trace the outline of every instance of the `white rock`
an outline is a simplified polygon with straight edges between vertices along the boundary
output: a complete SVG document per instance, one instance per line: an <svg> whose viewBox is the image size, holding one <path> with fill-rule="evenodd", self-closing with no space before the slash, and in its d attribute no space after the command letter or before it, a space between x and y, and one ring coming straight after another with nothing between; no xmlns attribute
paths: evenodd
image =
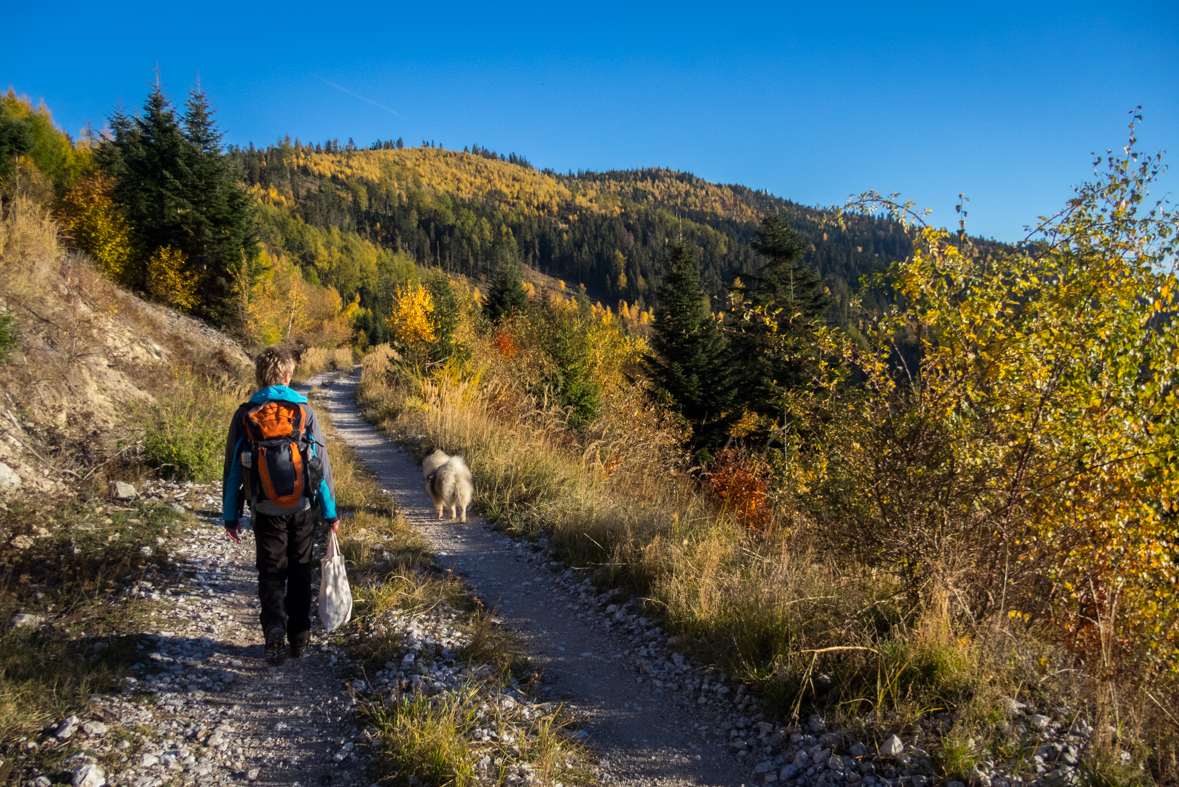
<svg viewBox="0 0 1179 787"><path fill-rule="evenodd" d="M113 499L119 501L127 501L135 499L138 495L134 486L128 483L119 481L113 481L110 486L110 494Z"/></svg>
<svg viewBox="0 0 1179 787"><path fill-rule="evenodd" d="M1047 715L1037 714L1031 717L1030 724L1034 729L1043 730L1047 728L1051 720Z"/></svg>
<svg viewBox="0 0 1179 787"><path fill-rule="evenodd" d="M0 489L16 489L20 488L22 481L20 477L6 464L0 462Z"/></svg>
<svg viewBox="0 0 1179 787"><path fill-rule="evenodd" d="M246 777L248 781L256 781L258 778L260 773L260 769L256 768L252 768L247 772Z"/></svg>
<svg viewBox="0 0 1179 787"><path fill-rule="evenodd" d="M881 745L880 752L887 755L897 755L903 752L904 745L900 738L894 734L890 734Z"/></svg>
<svg viewBox="0 0 1179 787"><path fill-rule="evenodd" d="M71 784L75 787L104 787L106 784L105 774L102 768L96 764L90 763L86 763L76 768L72 774Z"/></svg>
<svg viewBox="0 0 1179 787"><path fill-rule="evenodd" d="M105 735L109 729L105 723L97 721L87 721L81 725L82 731L88 735L93 736L98 736Z"/></svg>
<svg viewBox="0 0 1179 787"><path fill-rule="evenodd" d="M72 715L66 719L59 725L54 734L59 739L65 740L71 738L75 733L77 729L78 717Z"/></svg>
<svg viewBox="0 0 1179 787"><path fill-rule="evenodd" d="M34 627L38 626L45 621L43 616L24 613L17 613L9 622L9 628Z"/></svg>

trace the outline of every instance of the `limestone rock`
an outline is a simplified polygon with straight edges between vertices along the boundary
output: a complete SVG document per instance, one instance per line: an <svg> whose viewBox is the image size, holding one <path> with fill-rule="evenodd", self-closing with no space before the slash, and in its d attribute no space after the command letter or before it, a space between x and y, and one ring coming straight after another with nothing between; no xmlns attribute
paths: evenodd
<svg viewBox="0 0 1179 787"><path fill-rule="evenodd" d="M22 480L8 464L0 463L0 490L9 489L19 489L22 484Z"/></svg>

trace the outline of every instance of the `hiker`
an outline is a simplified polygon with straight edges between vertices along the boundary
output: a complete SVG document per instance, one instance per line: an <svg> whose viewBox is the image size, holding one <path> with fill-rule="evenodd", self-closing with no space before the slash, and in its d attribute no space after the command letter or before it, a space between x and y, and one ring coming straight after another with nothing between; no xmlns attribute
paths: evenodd
<svg viewBox="0 0 1179 787"><path fill-rule="evenodd" d="M324 436L315 413L302 395L288 387L296 363L290 351L270 345L257 356L255 372L259 390L235 412L228 431L223 476L223 516L227 537L240 544L241 522L246 499L250 501L255 537L259 592L266 661L277 665L288 655L285 640L289 640L291 657L298 658L305 653L310 639L311 569L312 534L319 512L335 533L338 528L332 473Z"/></svg>

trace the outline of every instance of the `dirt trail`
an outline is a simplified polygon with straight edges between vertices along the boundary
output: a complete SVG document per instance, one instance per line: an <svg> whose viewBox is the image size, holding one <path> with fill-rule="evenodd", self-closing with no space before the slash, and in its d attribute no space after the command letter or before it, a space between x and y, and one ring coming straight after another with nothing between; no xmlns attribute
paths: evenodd
<svg viewBox="0 0 1179 787"><path fill-rule="evenodd" d="M692 703L642 678L634 642L606 628L604 615L594 607L579 606L567 583L562 583L552 569L542 566L523 545L494 531L473 511L466 526L439 520L423 488L420 468L406 453L361 419L354 400L359 371L350 376L343 375L321 387L338 437L352 445L411 522L428 539L440 564L467 579L487 606L497 607L503 620L521 635L529 659L544 675L548 699L562 700L587 722L588 744L609 763L603 767L625 785L734 785L743 783L737 761L703 733L717 722L709 707Z"/></svg>
<svg viewBox="0 0 1179 787"><path fill-rule="evenodd" d="M169 547L177 572L172 582L136 583L135 594L159 603L152 630L135 635L142 656L126 691L153 695L154 702L145 703L117 695L94 697L95 712L74 722L78 732L57 730L63 745L80 745L83 753L67 764L72 770L98 758L104 759L106 784L134 787L158 787L163 784L213 786L241 784L364 787L371 784L364 742L351 711L352 704L341 671L348 663L344 651L323 641L322 629L314 625L313 647L304 657L273 668L263 660L253 534L247 528L239 545L227 540L219 517L220 486L186 484L176 491L198 500L197 522ZM108 733L107 723L122 727L126 741ZM29 782L39 785L54 783L52 774Z"/></svg>

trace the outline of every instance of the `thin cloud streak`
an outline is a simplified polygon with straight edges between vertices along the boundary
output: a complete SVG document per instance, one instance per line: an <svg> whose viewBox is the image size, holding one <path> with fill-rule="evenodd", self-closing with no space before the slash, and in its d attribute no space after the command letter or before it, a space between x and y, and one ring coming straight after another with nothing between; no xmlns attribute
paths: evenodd
<svg viewBox="0 0 1179 787"><path fill-rule="evenodd" d="M323 82L347 94L360 99L380 108L397 116L404 118L401 114L379 103L345 88L326 79L320 78Z"/></svg>

